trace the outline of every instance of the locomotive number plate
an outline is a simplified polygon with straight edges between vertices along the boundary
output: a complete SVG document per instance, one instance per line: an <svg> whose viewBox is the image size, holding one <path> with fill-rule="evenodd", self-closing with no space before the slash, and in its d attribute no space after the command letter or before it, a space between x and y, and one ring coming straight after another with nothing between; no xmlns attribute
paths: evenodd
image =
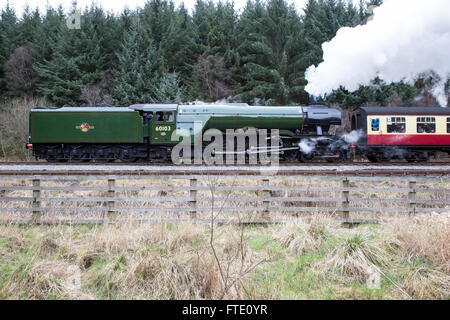
<svg viewBox="0 0 450 320"><path fill-rule="evenodd" d="M171 126L156 126L155 129L155 131L171 131Z"/></svg>

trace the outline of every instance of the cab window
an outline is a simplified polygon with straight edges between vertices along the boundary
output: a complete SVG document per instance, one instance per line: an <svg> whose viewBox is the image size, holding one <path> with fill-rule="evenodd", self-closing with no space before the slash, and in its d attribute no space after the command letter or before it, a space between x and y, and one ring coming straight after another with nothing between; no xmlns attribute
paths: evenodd
<svg viewBox="0 0 450 320"><path fill-rule="evenodd" d="M417 133L435 133L436 131L436 126L435 117L417 117Z"/></svg>
<svg viewBox="0 0 450 320"><path fill-rule="evenodd" d="M406 121L405 117L388 117L387 120L387 132L390 133L405 133L406 131Z"/></svg>
<svg viewBox="0 0 450 320"><path fill-rule="evenodd" d="M450 117L448 117L447 120L447 133L450 133Z"/></svg>
<svg viewBox="0 0 450 320"><path fill-rule="evenodd" d="M174 112L165 112L164 117L164 121L172 122L174 120L173 113Z"/></svg>
<svg viewBox="0 0 450 320"><path fill-rule="evenodd" d="M164 113L162 112L156 112L155 121L164 121Z"/></svg>
<svg viewBox="0 0 450 320"><path fill-rule="evenodd" d="M155 121L166 122L170 122L174 121L174 113L172 112L156 112L156 114Z"/></svg>

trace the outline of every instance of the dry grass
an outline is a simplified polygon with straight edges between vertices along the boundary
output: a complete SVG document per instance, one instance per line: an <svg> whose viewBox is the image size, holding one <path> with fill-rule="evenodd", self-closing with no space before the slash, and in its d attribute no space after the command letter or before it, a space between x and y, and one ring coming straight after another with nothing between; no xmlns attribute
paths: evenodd
<svg viewBox="0 0 450 320"><path fill-rule="evenodd" d="M429 215L421 215L417 217L397 219L391 226L401 244L405 251L406 257L412 256L416 256L429 261L439 267L445 272L450 273L450 214L431 214Z"/></svg>
<svg viewBox="0 0 450 320"><path fill-rule="evenodd" d="M34 159L29 151L25 149L25 146L28 141L29 129L29 111L32 107L45 105L41 98L26 97L9 100L0 105L0 157L6 160L21 160L30 161Z"/></svg>
<svg viewBox="0 0 450 320"><path fill-rule="evenodd" d="M439 245L447 244L448 230L442 226L448 226L450 217L432 215L415 219L395 219L380 225L363 225L351 230L332 223L326 216L319 216L293 224L248 228L243 231L239 226L215 226L214 255L210 243L211 230L209 226L186 223L175 225L126 223L117 225L91 226L30 226L0 225L0 298L8 299L264 299L450 299L450 277L447 258ZM371 279L375 274L379 279L378 287L371 287Z"/></svg>
<svg viewBox="0 0 450 320"><path fill-rule="evenodd" d="M296 261L296 270L301 270L303 275L300 279L293 273L296 280L313 292L320 291L319 295L328 295L315 284L320 283L335 295L344 299L375 298L368 292L374 293L376 298L401 299L450 299L450 273L448 269L448 244L450 216L433 214L416 218L393 218L380 225L361 226L354 229L345 229L329 223L326 218L319 215L317 219L292 225L284 226L276 229L272 238L289 251L283 259L288 259L294 255L298 257ZM287 282L282 286L291 286L291 280L287 275L283 280ZM282 269L280 273L289 274L290 270ZM305 298L302 294L293 295L298 298ZM311 298L310 294L305 297Z"/></svg>
<svg viewBox="0 0 450 320"><path fill-rule="evenodd" d="M194 224L164 225L136 224L131 223L112 226L73 227L69 226L38 227L0 226L0 255L4 258L0 265L3 272L0 278L0 298L19 298L46 299L50 298L73 299L105 298L110 299L201 299L242 298L244 294L242 284L245 275L242 271L255 266L247 247L243 252L240 236L220 239L217 251L222 269L227 271L227 281L232 284L225 288L218 264L209 246L208 228ZM228 226L226 232L223 228L220 233L240 235L240 231ZM250 258L234 264L235 258L243 254Z"/></svg>
<svg viewBox="0 0 450 320"><path fill-rule="evenodd" d="M422 298L432 298L436 297L446 299L450 299L450 214L430 214L428 215L422 215L408 219L404 218L396 219L393 223L388 226L396 236L399 246L402 250L402 258L410 268L403 270L404 274L402 283L405 289L410 295Z"/></svg>
<svg viewBox="0 0 450 320"><path fill-rule="evenodd" d="M276 235L276 239L280 241L283 247L290 249L292 253L298 256L302 256L304 254L316 251L323 245L329 235L331 224L328 216L321 214L313 215L309 222L301 220L296 223L291 224L282 229L282 232Z"/></svg>

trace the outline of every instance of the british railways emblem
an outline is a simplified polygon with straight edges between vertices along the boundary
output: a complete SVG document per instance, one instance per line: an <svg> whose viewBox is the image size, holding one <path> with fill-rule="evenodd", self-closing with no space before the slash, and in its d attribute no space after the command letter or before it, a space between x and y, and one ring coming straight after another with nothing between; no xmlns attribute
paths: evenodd
<svg viewBox="0 0 450 320"><path fill-rule="evenodd" d="M85 122L80 125L81 126L77 126L74 128L79 129L83 132L88 132L90 130L94 129L94 126L89 125L87 122Z"/></svg>

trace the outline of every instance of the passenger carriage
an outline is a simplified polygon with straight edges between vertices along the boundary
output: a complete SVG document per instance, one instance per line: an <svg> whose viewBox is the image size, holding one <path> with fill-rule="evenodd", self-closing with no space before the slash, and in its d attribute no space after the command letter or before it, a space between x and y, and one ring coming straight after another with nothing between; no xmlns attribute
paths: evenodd
<svg viewBox="0 0 450 320"><path fill-rule="evenodd" d="M450 108L434 107L359 107L351 116L352 130L362 130L363 135L358 145L360 152L366 155L373 162L390 160L391 159L405 159L411 161L427 161L430 156L439 151L450 153Z"/></svg>

